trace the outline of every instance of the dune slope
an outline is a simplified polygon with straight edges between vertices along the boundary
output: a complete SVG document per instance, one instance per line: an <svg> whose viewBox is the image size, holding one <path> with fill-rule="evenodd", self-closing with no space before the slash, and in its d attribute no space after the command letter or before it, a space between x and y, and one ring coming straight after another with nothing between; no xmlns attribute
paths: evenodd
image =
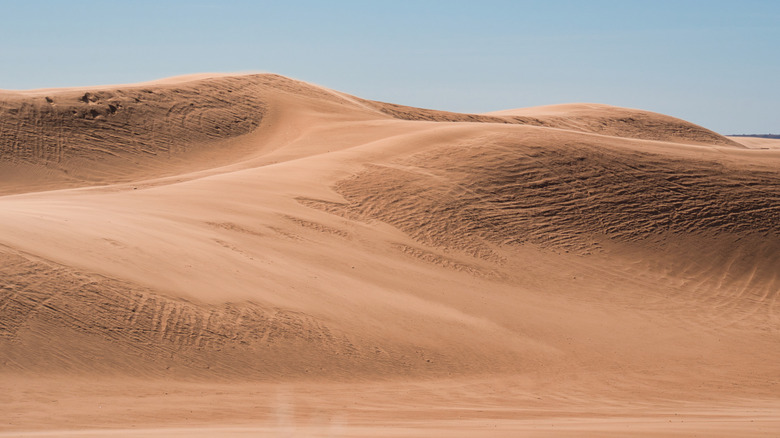
<svg viewBox="0 0 780 438"><path fill-rule="evenodd" d="M581 419L569 432L577 435L612 436L598 418L627 418L648 435L668 436L667 412L678 411L692 420L680 437L719 429L709 420L729 418L744 436L780 425L777 407L780 273L780 153L773 149L751 149L701 127L665 115L586 103L475 115L449 113L369 101L273 74L187 78L127 86L0 93L0 383L6 390L7 430L183 425L270 424L280 389L304 405L284 420L299 425L315 415L348 417L361 424L389 425L410 417L440 425L423 433L418 424L405 425L413 435L446 433L485 418L500 422L507 434L533 430L530 418L552 418L552 423ZM90 403L108 393L124 397L104 413L91 413ZM28 400L26 394L70 400L68 411ZM181 416L215 403L226 408L218 415ZM154 388L181 395L180 405L160 409L168 402ZM347 429L354 434L377 434L381 429ZM79 381L101 382L100 391Z"/></svg>

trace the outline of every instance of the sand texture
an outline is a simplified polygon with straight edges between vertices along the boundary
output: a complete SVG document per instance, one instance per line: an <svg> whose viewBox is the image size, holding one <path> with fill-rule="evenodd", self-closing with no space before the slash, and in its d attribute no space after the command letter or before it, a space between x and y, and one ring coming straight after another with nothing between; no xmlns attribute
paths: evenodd
<svg viewBox="0 0 780 438"><path fill-rule="evenodd" d="M723 437L780 436L780 141L724 136L679 119L651 112L593 104L559 105L476 114L459 114L371 101L272 74L188 76L149 83L75 89L0 92L0 436L211 436L336 436Z"/></svg>

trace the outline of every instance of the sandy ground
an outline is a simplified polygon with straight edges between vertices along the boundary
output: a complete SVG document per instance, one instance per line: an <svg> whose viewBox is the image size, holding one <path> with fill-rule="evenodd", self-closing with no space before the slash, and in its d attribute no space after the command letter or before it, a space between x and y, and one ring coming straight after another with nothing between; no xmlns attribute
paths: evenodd
<svg viewBox="0 0 780 438"><path fill-rule="evenodd" d="M0 93L0 408L0 436L627 436L777 436L780 431L780 311L776 302L780 285L780 150L770 141L725 137L678 119L644 111L591 104L560 105L475 115L450 113L369 101L275 75L200 75L135 85Z"/></svg>
<svg viewBox="0 0 780 438"><path fill-rule="evenodd" d="M325 437L348 436L500 436L565 437L672 436L676 437L711 436L772 436L778 427L777 403L772 400L754 401L749 409L740 403L713 402L697 404L661 399L615 404L614 400L552 395L548 392L526 392L515 379L486 381L459 379L418 382L342 384L289 383L236 385L206 383L136 382L37 381L41 386L36 388L25 382L27 402L16 402L8 412L15 420L35 424L34 430L1 432L0 436L52 437L57 436L125 436L129 437L176 436L248 437L253 436L308 436Z"/></svg>

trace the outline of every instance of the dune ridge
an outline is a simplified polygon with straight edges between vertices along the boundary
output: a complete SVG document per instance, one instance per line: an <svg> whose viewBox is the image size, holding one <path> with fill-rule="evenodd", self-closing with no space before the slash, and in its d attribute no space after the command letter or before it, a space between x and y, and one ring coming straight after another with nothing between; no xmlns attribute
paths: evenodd
<svg viewBox="0 0 780 438"><path fill-rule="evenodd" d="M55 180L55 187L70 181L70 185L103 184L191 171L195 162L230 164L253 152L229 140L257 131L269 106L284 93L347 105L367 116L381 115L403 120L521 124L631 138L742 147L739 143L687 122L659 114L594 104L562 105L532 109L503 111L489 114L463 114L416 108L356 98L271 74L187 77L116 88L105 86L92 89L52 89L21 92L0 91L0 141L4 174L11 176L7 188L14 179L28 178L43 190Z"/></svg>

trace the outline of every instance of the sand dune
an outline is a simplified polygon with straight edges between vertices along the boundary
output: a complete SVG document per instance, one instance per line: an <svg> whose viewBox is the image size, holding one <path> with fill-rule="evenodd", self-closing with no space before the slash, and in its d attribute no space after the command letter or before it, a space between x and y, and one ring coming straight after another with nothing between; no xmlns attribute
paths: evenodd
<svg viewBox="0 0 780 438"><path fill-rule="evenodd" d="M776 149L780 148L780 139L776 139L755 137L729 137L734 141L741 144L746 147L753 149Z"/></svg>
<svg viewBox="0 0 780 438"><path fill-rule="evenodd" d="M637 110L590 104L559 105L479 114L458 114L371 101L279 76L263 75L207 75L125 86L0 92L0 328L0 402L6 415L0 436L102 433L133 436L175 436L206 426L210 436L304 435L329 436L441 435L530 436L697 436L770 436L780 429L779 367L780 314L776 303L780 289L780 150L716 133L673 117Z"/></svg>

